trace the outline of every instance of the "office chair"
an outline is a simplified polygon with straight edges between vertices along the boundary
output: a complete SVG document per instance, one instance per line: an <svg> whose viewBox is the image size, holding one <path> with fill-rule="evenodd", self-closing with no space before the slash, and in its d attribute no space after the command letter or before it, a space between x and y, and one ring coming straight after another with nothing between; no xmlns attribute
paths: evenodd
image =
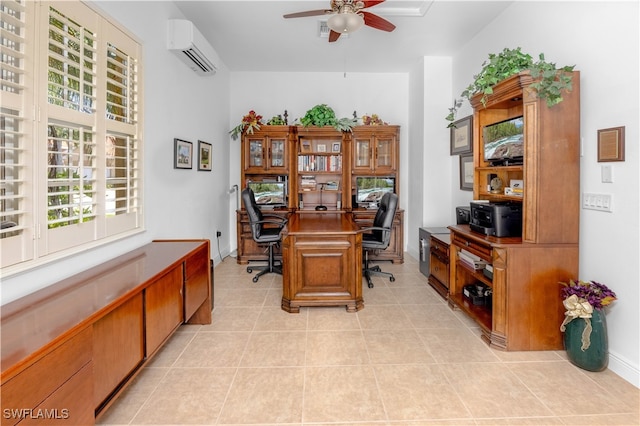
<svg viewBox="0 0 640 426"><path fill-rule="evenodd" d="M255 200L254 192L249 188L244 188L241 195L244 205L248 215L253 240L259 244L268 244L268 264L263 267L247 267L247 272L252 273L254 269L260 270L253 278L253 283L258 282L259 277L267 273L275 273L282 274L282 261L277 266L273 251L275 246L281 242L281 232L288 220L277 215L273 214L263 214ZM274 226L265 226L265 224L270 224Z"/></svg>
<svg viewBox="0 0 640 426"><path fill-rule="evenodd" d="M385 193L380 202L378 210L374 218L373 226L361 229L363 233L362 246L364 253L364 259L363 274L367 281L369 289L374 287L371 276L373 274L388 276L391 282L395 282L395 277L390 273L382 271L379 266L371 266L369 263L369 252L378 252L385 249L389 246L391 234L391 230L398 202L398 198L397 194L391 193Z"/></svg>

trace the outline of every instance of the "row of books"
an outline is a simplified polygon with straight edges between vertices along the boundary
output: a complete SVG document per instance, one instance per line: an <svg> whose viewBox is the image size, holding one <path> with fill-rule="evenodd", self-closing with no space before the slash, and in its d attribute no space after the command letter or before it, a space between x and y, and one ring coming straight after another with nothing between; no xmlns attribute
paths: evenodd
<svg viewBox="0 0 640 426"><path fill-rule="evenodd" d="M341 172L342 168L342 156L302 155L298 156L298 172L313 171Z"/></svg>

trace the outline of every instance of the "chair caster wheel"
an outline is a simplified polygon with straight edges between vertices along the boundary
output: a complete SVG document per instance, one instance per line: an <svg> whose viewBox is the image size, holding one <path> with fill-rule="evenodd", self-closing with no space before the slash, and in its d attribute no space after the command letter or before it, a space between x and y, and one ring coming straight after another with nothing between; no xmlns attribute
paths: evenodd
<svg viewBox="0 0 640 426"><path fill-rule="evenodd" d="M248 267L246 270L248 273L252 273L253 270L251 270L253 269Z"/></svg>
<svg viewBox="0 0 640 426"><path fill-rule="evenodd" d="M390 277L389 280L390 278L390 282L395 282L395 277Z"/></svg>
<svg viewBox="0 0 640 426"><path fill-rule="evenodd" d="M369 288L373 288L375 286L371 283L369 283L368 286Z"/></svg>
<svg viewBox="0 0 640 426"><path fill-rule="evenodd" d="M251 280L255 283L259 282L258 281L258 277L255 277Z"/></svg>

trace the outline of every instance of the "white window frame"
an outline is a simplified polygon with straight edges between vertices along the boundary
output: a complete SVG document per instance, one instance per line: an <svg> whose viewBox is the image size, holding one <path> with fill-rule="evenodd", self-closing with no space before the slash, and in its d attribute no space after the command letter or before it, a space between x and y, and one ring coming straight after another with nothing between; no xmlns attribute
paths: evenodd
<svg viewBox="0 0 640 426"><path fill-rule="evenodd" d="M0 230L1 272L4 277L143 231L143 147L142 44L130 33L99 11L82 1L36 2L29 0L2 0L0 34L3 38L1 58L3 69L0 91L1 121L1 154L0 195L2 220L11 219L16 226ZM81 128L88 136L77 143L67 143L69 137L53 138L48 134L51 124L66 128ZM50 49L50 8L56 9L52 16L65 19L62 42ZM62 183L56 184L48 176L49 170L62 172ZM49 102L49 94L59 101L66 101L64 106ZM64 207L51 209L48 204L52 199ZM78 221L53 219L78 215ZM79 107L66 105L77 100ZM59 213L54 216L48 216L49 210ZM111 149L116 139L118 150ZM53 146L50 159L48 146ZM15 16L9 10L20 11ZM85 154L81 158L70 154Z"/></svg>

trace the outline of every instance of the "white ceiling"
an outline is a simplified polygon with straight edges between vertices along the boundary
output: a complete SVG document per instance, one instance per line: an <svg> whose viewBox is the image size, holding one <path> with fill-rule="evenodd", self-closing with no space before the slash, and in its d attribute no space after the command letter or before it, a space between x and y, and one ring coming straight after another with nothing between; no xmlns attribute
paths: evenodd
<svg viewBox="0 0 640 426"><path fill-rule="evenodd" d="M324 16L284 19L283 14L312 10L330 9L330 0L247 1L243 0L226 1L214 0L185 1L177 0L176 5L210 42L230 71L359 72L408 72L423 56L452 56L514 1L468 1L446 0L413 1L391 0L367 9L395 24L397 28L392 32L385 32L365 26L347 38L341 37L337 42L329 43L327 39L319 37L319 22Z"/></svg>

